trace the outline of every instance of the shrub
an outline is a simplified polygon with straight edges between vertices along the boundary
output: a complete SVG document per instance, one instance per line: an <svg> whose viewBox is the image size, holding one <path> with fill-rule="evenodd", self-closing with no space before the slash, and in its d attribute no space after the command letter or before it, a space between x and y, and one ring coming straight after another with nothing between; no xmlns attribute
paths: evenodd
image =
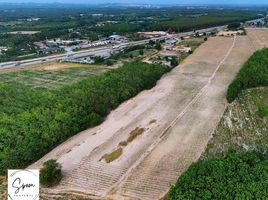
<svg viewBox="0 0 268 200"><path fill-rule="evenodd" d="M177 59L176 58L172 58L172 60L170 62L171 66L174 67L175 67L179 64Z"/></svg>
<svg viewBox="0 0 268 200"><path fill-rule="evenodd" d="M43 168L40 171L40 181L41 185L48 187L54 186L58 184L61 180L63 176L62 174L61 167L56 161L57 160L48 160L43 164Z"/></svg>
<svg viewBox="0 0 268 200"><path fill-rule="evenodd" d="M263 118L263 117L267 117L268 115L268 106L263 105L259 107L258 111L258 115Z"/></svg>

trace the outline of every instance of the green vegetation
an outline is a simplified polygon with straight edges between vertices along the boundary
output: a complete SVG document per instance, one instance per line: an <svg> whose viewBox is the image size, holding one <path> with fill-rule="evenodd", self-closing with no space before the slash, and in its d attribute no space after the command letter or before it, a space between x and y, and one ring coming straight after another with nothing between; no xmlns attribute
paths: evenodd
<svg viewBox="0 0 268 200"><path fill-rule="evenodd" d="M22 168L41 157L57 145L61 143L71 136L89 127L95 126L100 123L110 110L114 109L122 102L134 96L144 89L148 89L154 86L159 78L169 70L158 65L152 65L139 62L125 63L123 67L121 67L96 76L87 78L79 82L64 86L55 90L42 90L32 89L20 84L14 84L0 83L0 149L0 170L3 174L7 168Z"/></svg>
<svg viewBox="0 0 268 200"><path fill-rule="evenodd" d="M179 63L177 59L176 58L172 58L172 60L170 62L172 67L176 67Z"/></svg>
<svg viewBox="0 0 268 200"><path fill-rule="evenodd" d="M264 105L263 105L259 107L258 110L258 115L263 118L268 116L268 106Z"/></svg>
<svg viewBox="0 0 268 200"><path fill-rule="evenodd" d="M238 22L234 22L236 23L232 23L227 26L228 29L231 30L236 30L240 27L240 23Z"/></svg>
<svg viewBox="0 0 268 200"><path fill-rule="evenodd" d="M193 200L200 199L204 200L221 199L231 200L236 199L268 199L268 184L267 180L268 176L268 164L267 153L263 153L256 151L249 151L244 153L240 152L228 152L227 154L218 156L212 159L200 161L191 165L187 171L181 175L175 186L172 186L169 195L169 200L180 200L191 199Z"/></svg>
<svg viewBox="0 0 268 200"><path fill-rule="evenodd" d="M181 31L194 30L206 27L210 27L218 25L222 25L235 22L240 22L248 20L253 18L257 18L257 17L256 13L240 11L232 12L234 11L223 11L225 12L211 13L206 14L208 15L203 15L199 16L197 15L179 17L174 17L171 19L164 19L161 21L156 22L149 26L151 30L166 30L170 27L171 27L176 31Z"/></svg>
<svg viewBox="0 0 268 200"><path fill-rule="evenodd" d="M120 146L119 148L110 153L104 155L100 160L104 160L103 159L107 162L106 163L114 162L113 161L117 159L122 155L123 151L123 150Z"/></svg>
<svg viewBox="0 0 268 200"><path fill-rule="evenodd" d="M227 98L228 102L231 102L238 97L242 90L249 88L264 86L268 86L268 49L266 48L265 48L254 53L251 57L244 65L237 75L235 79L230 85L227 92Z"/></svg>
<svg viewBox="0 0 268 200"><path fill-rule="evenodd" d="M57 185L61 180L63 176L61 169L61 166L55 161L57 160L48 160L43 164L43 168L40 171L40 181L41 185L48 187L51 187Z"/></svg>

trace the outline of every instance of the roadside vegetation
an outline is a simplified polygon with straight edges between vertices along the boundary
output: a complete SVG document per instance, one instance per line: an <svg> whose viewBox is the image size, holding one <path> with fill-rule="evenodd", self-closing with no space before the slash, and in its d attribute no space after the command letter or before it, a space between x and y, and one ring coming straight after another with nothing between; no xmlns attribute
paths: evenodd
<svg viewBox="0 0 268 200"><path fill-rule="evenodd" d="M192 164L187 171L180 176L175 185L171 187L168 195L170 200L189 199L268 199L268 184L267 180L268 176L268 161L267 157L268 139L268 87L258 87L261 86L267 86L267 76L268 74L267 61L268 50L264 49L257 52L246 62L229 89L239 85L239 90L231 90L236 92L234 97L235 101L229 104L217 128L207 146L205 151L197 162Z"/></svg>
<svg viewBox="0 0 268 200"><path fill-rule="evenodd" d="M134 96L144 89L148 89L154 86L159 78L170 69L158 65L154 65L137 62L125 63L122 67L121 67L93 77L90 77L79 82L68 85L62 87L51 91L34 89L18 84L14 84L0 83L0 143L0 170L3 174L7 168L22 168L35 161L41 157L53 148L67 139L71 136L87 128L95 126L102 122L103 118L113 109L117 107L122 102Z"/></svg>
<svg viewBox="0 0 268 200"><path fill-rule="evenodd" d="M268 49L266 48L265 48L254 53L251 57L244 65L237 75L235 79L231 84L228 89L227 94L227 98L228 102L232 102L233 101L238 97L242 90L244 90L250 88L264 86L268 86Z"/></svg>

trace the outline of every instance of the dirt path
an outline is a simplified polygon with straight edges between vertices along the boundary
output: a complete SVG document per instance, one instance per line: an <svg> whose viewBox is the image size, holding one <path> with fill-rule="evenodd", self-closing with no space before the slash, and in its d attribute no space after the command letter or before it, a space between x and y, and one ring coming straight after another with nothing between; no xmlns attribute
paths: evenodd
<svg viewBox="0 0 268 200"><path fill-rule="evenodd" d="M225 92L228 85L245 60L250 56L254 49L246 36L234 38L225 38L221 37L211 38L201 46L179 66L163 77L153 89L141 93L134 98L124 103L111 113L103 124L95 128L87 130L73 137L55 149L30 167L37 168L47 159L55 158L62 164L65 177L59 186L45 192L80 192L90 194L94 196L116 199L138 199L147 200L158 199L167 191L169 187L188 166L200 156L225 109L226 104L225 97ZM122 147L123 151L119 158L110 163L100 161L103 155L111 153L118 148L120 142L127 140L131 131L138 127L144 128L144 132L127 145Z"/></svg>

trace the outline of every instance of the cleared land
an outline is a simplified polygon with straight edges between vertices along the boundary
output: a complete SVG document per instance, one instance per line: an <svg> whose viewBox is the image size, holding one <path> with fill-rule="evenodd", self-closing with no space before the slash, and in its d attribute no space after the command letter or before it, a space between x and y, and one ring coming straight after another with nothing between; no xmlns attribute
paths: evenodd
<svg viewBox="0 0 268 200"><path fill-rule="evenodd" d="M82 132L56 148L40 160L32 165L31 168L40 167L45 160L55 158L62 164L65 176L62 182L58 187L42 191L46 194L72 192L82 192L97 197L116 199L158 199L166 193L170 185L176 181L178 175L185 171L192 162L198 159L205 148L227 105L225 98L226 89L241 66L255 50L247 35L234 38L211 38L200 47L179 66L163 77L153 89L141 93L134 98L122 104L108 116L105 122L99 126ZM109 154L119 148L120 142L127 141L129 134L138 127L145 131L125 146L121 146L122 152L118 158L109 163L100 160L105 154ZM153 119L155 123L150 123Z"/></svg>

